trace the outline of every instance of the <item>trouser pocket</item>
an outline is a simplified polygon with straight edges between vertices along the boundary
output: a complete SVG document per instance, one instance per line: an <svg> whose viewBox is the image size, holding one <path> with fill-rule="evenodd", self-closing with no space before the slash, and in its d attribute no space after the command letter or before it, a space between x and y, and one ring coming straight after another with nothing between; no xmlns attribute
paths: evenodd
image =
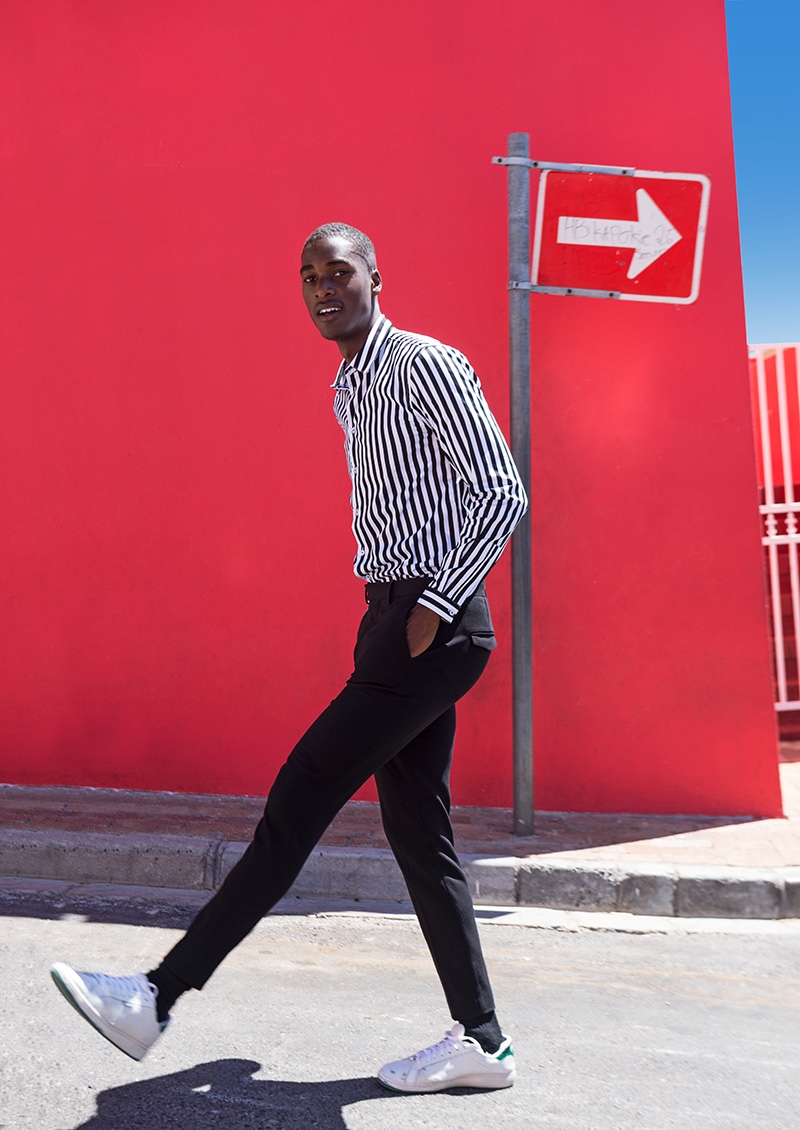
<svg viewBox="0 0 800 1130"><path fill-rule="evenodd" d="M416 597L410 596L397 599L386 605L370 608L366 614L360 630L355 652L355 666L349 682L394 685L401 682L408 664L412 662L406 637L406 620L416 602Z"/></svg>

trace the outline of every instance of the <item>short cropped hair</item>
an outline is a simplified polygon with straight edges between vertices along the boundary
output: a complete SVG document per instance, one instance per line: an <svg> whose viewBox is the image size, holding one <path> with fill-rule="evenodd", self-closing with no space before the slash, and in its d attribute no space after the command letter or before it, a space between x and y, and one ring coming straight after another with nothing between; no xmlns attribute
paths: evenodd
<svg viewBox="0 0 800 1130"><path fill-rule="evenodd" d="M337 222L331 222L318 227L309 235L304 244L304 249L324 239L333 238L342 238L348 240L356 253L365 261L370 272L377 269L375 248L370 238L360 230L348 224Z"/></svg>

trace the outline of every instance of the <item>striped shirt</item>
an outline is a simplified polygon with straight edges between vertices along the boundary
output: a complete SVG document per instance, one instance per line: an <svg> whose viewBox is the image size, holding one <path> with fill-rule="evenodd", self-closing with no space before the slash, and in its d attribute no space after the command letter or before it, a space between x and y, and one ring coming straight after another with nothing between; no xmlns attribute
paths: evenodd
<svg viewBox="0 0 800 1130"><path fill-rule="evenodd" d="M450 622L493 566L528 505L525 492L505 440L483 396L477 376L461 353L432 339L395 329L385 316L379 316L357 356L350 363L342 362L335 381L334 412L345 433L345 448L352 487L353 530L357 544L354 572L366 581L383 581L422 576L432 580L418 601Z"/></svg>

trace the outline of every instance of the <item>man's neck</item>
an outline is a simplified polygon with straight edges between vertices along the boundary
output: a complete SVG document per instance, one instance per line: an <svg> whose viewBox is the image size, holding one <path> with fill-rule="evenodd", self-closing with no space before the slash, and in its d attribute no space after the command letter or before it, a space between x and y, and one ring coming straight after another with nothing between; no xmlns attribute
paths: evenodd
<svg viewBox="0 0 800 1130"><path fill-rule="evenodd" d="M341 354L346 364L350 364L364 346L375 324L381 316L381 312L377 301L374 301L371 318L368 326L364 333L354 340L349 340L338 343Z"/></svg>

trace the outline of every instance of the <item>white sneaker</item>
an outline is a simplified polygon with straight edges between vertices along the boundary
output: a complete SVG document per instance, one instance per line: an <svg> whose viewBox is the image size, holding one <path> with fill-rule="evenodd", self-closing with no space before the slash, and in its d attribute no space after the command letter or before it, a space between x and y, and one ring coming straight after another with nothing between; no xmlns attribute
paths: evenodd
<svg viewBox="0 0 800 1130"><path fill-rule="evenodd" d="M52 967L51 975L57 987L70 1004L99 1032L115 1046L135 1060L141 1060L168 1024L168 1020L161 1023L157 1020L156 1003L157 990L143 974L119 977L99 973L77 972L66 964L58 963Z"/></svg>
<svg viewBox="0 0 800 1130"><path fill-rule="evenodd" d="M434 1092L456 1087L471 1087L489 1089L511 1087L516 1077L513 1049L508 1037L495 1054L487 1054L473 1037L464 1036L464 1026L457 1022L440 1042L405 1059L384 1065L377 1074L378 1081L388 1089L401 1092L422 1093Z"/></svg>

